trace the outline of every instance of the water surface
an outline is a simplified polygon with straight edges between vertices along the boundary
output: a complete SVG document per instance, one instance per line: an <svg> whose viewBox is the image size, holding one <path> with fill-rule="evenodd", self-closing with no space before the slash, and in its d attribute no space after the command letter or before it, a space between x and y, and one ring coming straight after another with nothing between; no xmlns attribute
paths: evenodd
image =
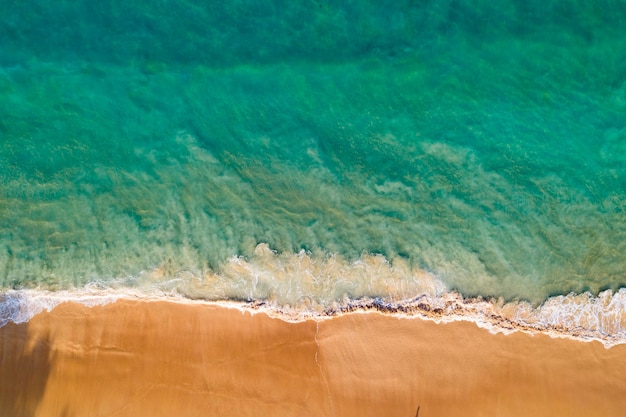
<svg viewBox="0 0 626 417"><path fill-rule="evenodd" d="M621 1L442 1L296 2L290 1L212 3L168 0L139 3L37 0L29 2L5 1L0 4L0 236L0 285L4 288L68 289L96 282L104 286L165 286L199 298L276 299L291 303L313 298L322 303L348 298L415 296L432 284L420 281L419 270L466 296L491 296L540 302L552 295L613 290L626 286L626 5ZM315 265L291 273L299 258ZM253 273L240 273L232 266L243 261Z"/></svg>

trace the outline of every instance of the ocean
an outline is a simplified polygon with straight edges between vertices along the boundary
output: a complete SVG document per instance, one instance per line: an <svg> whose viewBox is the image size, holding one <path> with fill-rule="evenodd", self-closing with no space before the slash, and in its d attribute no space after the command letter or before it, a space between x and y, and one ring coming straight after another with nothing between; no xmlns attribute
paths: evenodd
<svg viewBox="0 0 626 417"><path fill-rule="evenodd" d="M466 298L557 309L562 300L582 299L584 306L602 305L600 316L624 312L626 301L626 215L626 2L617 0L395 1L182 1L3 0L0 4L0 258L4 320L15 319L15 300L35 291L69 294L89 289L175 294L190 299L265 302L319 312L365 299L394 304L422 296L439 297L454 293Z"/></svg>

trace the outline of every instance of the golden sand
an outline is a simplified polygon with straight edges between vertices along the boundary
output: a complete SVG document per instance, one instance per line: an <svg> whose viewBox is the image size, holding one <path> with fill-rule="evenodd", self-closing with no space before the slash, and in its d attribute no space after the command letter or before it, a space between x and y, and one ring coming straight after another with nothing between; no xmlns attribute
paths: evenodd
<svg viewBox="0 0 626 417"><path fill-rule="evenodd" d="M188 304L165 301L124 300L93 308L67 302L20 325L12 323L0 328L0 417L159 416L374 416L413 417L420 406L419 416L622 416L626 407L626 344L607 349L598 342L587 342L521 333L494 335L470 322L437 323L419 318L410 319L376 313L353 313L317 322L313 320L292 322L214 304Z"/></svg>

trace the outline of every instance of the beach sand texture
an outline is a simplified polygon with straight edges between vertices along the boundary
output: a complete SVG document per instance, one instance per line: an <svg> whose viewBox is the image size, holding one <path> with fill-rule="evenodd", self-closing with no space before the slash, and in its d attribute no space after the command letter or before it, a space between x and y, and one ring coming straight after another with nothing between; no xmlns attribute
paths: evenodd
<svg viewBox="0 0 626 417"><path fill-rule="evenodd" d="M414 416L419 405L419 416L621 416L626 405L626 346L620 345L607 349L597 342L584 342L538 334L493 334L469 322L436 323L429 320L359 312L322 320L285 321L265 314L212 304L189 304L166 301L121 300L104 306L90 307L67 302L22 324L10 323L0 329L0 415L9 417L136 416Z"/></svg>

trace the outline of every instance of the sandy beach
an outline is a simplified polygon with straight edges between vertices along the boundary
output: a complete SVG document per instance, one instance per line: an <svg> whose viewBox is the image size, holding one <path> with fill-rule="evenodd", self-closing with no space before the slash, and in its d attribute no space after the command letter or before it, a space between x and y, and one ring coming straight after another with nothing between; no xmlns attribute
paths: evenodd
<svg viewBox="0 0 626 417"><path fill-rule="evenodd" d="M621 416L626 405L626 344L607 349L600 342L586 342L518 332L510 335L493 334L469 322L437 323L419 318L405 318L373 312L356 312L328 319L291 322L254 312L212 304L189 304L167 301L123 300L94 308L67 302L22 324L10 323L0 329L0 415L9 417L136 416L415 416L419 405L419 416Z"/></svg>

